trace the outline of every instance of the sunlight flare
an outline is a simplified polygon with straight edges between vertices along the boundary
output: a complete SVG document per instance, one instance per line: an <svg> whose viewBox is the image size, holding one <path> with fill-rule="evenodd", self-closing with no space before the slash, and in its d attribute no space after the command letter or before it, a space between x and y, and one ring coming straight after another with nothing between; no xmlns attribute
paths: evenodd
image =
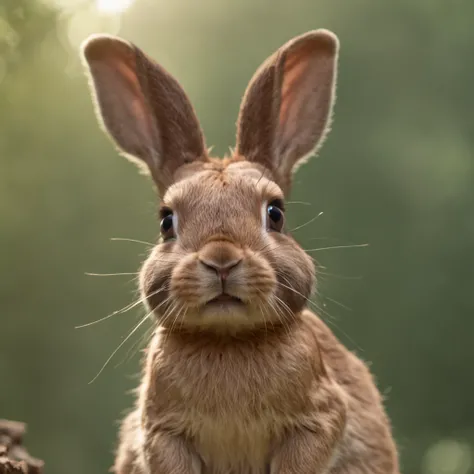
<svg viewBox="0 0 474 474"><path fill-rule="evenodd" d="M100 12L107 13L121 13L128 9L134 2L134 0L97 0L97 7Z"/></svg>

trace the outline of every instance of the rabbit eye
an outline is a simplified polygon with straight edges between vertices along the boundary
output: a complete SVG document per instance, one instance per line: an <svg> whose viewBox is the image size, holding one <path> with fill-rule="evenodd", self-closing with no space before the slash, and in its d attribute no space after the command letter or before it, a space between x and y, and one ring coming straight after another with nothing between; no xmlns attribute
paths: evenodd
<svg viewBox="0 0 474 474"><path fill-rule="evenodd" d="M281 232L284 222L283 204L281 200L275 200L270 202L267 208L268 221L268 225L269 229L274 231Z"/></svg>
<svg viewBox="0 0 474 474"><path fill-rule="evenodd" d="M171 209L164 208L160 211L161 219L160 227L161 233L165 241L175 237L173 213Z"/></svg>

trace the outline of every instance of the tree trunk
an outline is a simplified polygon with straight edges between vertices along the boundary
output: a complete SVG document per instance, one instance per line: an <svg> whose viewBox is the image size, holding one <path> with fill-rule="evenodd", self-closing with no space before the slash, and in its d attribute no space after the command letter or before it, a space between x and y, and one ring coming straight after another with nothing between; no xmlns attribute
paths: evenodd
<svg viewBox="0 0 474 474"><path fill-rule="evenodd" d="M5 420L0 420L0 474L43 474L43 461L34 458L30 456L22 444L24 435L26 431L26 425L22 423Z"/></svg>

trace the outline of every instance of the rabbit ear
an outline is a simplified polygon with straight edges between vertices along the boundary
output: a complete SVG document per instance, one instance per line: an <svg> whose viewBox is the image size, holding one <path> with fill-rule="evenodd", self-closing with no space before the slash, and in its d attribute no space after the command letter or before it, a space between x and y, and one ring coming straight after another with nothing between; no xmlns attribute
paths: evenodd
<svg viewBox="0 0 474 474"><path fill-rule="evenodd" d="M295 38L287 43L266 60L255 74L248 87L242 102L237 128L237 142L236 153L253 162L258 162L272 171L278 183L286 194L289 190L292 174L300 163L320 146L328 130L334 99L338 50L339 44L337 37L327 30L316 30Z"/></svg>
<svg viewBox="0 0 474 474"><path fill-rule="evenodd" d="M84 61L91 75L90 83L97 107L97 114L105 129L111 136L120 149L129 157L146 164L162 195L173 180L174 171L182 165L196 160L207 161L205 142L196 115L190 102L178 82L166 71L143 53L139 48L118 38L104 35L90 37L82 47Z"/></svg>

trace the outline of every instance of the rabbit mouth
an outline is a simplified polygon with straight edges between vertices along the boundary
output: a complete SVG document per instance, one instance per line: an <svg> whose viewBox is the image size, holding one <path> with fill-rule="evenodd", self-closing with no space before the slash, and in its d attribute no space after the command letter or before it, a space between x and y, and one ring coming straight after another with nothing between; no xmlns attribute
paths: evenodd
<svg viewBox="0 0 474 474"><path fill-rule="evenodd" d="M236 304L242 305L244 304L242 300L240 298L230 295L226 293L221 293L221 294L207 302L206 305L210 305L219 304L219 305Z"/></svg>

